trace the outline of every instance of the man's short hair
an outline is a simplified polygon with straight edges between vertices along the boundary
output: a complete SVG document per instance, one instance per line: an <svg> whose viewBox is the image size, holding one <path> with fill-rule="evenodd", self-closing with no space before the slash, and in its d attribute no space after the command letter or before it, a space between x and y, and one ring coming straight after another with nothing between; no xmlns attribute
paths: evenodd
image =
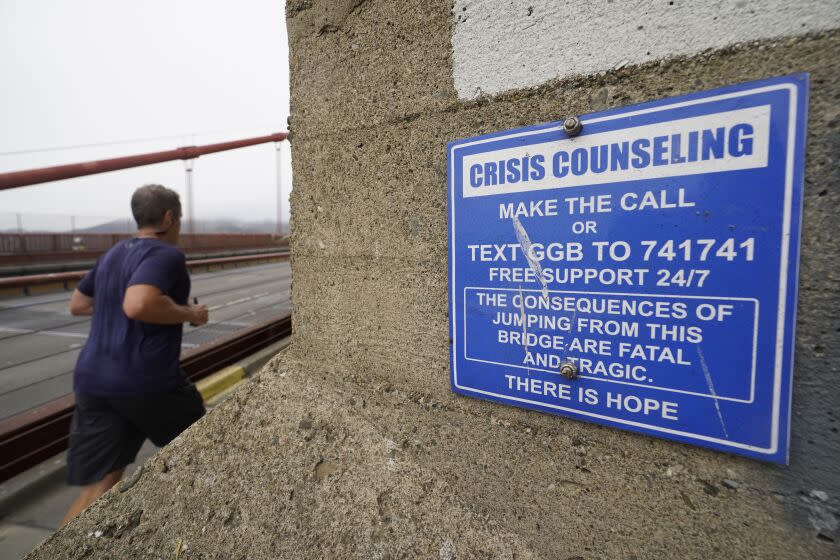
<svg viewBox="0 0 840 560"><path fill-rule="evenodd" d="M138 188L134 193L131 200L131 209L138 228L158 226L162 223L166 212L171 210L176 219L181 219L181 205L178 193L159 184L150 184Z"/></svg>

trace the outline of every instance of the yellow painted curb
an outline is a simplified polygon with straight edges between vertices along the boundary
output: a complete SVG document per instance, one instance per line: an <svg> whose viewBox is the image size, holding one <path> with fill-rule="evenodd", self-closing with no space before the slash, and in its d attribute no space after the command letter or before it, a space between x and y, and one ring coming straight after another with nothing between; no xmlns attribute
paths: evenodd
<svg viewBox="0 0 840 560"><path fill-rule="evenodd" d="M242 366L234 365L223 369L197 382L196 386L204 401L206 402L236 384L244 378L246 374L245 370Z"/></svg>
<svg viewBox="0 0 840 560"><path fill-rule="evenodd" d="M222 391L216 395L204 402L207 407L213 407L220 403L224 400L231 394L238 389L240 384L245 381L244 379Z"/></svg>

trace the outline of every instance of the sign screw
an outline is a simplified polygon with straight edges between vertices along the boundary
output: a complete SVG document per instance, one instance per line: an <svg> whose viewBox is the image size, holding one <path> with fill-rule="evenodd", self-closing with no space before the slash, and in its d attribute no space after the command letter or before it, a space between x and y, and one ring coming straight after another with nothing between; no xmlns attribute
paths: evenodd
<svg viewBox="0 0 840 560"><path fill-rule="evenodd" d="M569 361L565 361L560 364L559 369L559 373L563 376L569 379L574 379L578 377L579 368L576 363Z"/></svg>
<svg viewBox="0 0 840 560"><path fill-rule="evenodd" d="M563 123L563 129L569 137L573 137L578 135L582 131L583 125L582 121L576 116L570 116L565 119Z"/></svg>

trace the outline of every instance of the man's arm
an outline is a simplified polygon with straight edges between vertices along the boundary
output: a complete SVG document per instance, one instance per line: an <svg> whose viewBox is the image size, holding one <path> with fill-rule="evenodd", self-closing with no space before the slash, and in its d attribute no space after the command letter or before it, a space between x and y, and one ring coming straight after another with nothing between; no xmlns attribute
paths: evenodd
<svg viewBox="0 0 840 560"><path fill-rule="evenodd" d="M155 324L176 324L188 322L196 326L205 325L208 321L208 311L206 305L178 305L158 288L148 284L137 284L127 287L123 303L123 310L130 319Z"/></svg>
<svg viewBox="0 0 840 560"><path fill-rule="evenodd" d="M89 316L93 314L93 306L94 298L88 296L84 294L77 289L72 292L69 308L70 313L75 316Z"/></svg>

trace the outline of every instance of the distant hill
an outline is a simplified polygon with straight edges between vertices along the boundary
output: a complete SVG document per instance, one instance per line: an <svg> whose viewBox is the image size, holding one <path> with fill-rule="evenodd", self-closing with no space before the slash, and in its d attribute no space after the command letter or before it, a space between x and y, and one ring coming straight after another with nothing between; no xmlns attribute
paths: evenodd
<svg viewBox="0 0 840 560"><path fill-rule="evenodd" d="M195 233L276 233L276 223L272 220L250 221L227 219L212 219L208 220L197 220L195 224ZM116 219L89 227L76 229L76 233L130 233L134 231L134 222L123 219ZM69 232L69 230L43 229L25 228L25 231L30 233L41 232L59 233L64 232ZM1 233L17 233L15 228L0 229ZM182 232L186 233L189 229L185 221L182 226ZM284 224L284 231L289 232L288 224Z"/></svg>
<svg viewBox="0 0 840 560"><path fill-rule="evenodd" d="M212 219L210 220L196 220L195 227L195 233L272 233L276 231L276 224L273 220L249 221L226 219ZM127 225L125 220L116 220L76 231L85 233L119 233L126 232ZM184 221L182 225L182 232L189 231L188 222ZM132 221L131 232L135 229ZM288 231L288 224L286 227L285 231Z"/></svg>

